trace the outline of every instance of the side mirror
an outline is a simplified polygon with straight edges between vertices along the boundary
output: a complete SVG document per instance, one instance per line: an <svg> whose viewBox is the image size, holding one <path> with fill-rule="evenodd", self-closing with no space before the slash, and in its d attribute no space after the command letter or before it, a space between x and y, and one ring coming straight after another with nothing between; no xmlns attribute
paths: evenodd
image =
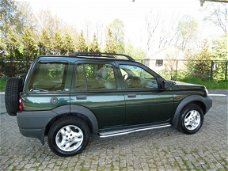
<svg viewBox="0 0 228 171"><path fill-rule="evenodd" d="M158 81L160 90L165 90L165 80L162 78L158 77L157 80Z"/></svg>

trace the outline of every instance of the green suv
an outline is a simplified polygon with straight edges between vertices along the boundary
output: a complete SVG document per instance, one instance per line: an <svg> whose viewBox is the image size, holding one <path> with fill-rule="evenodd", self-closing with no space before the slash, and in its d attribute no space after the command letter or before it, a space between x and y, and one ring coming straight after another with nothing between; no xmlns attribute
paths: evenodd
<svg viewBox="0 0 228 171"><path fill-rule="evenodd" d="M18 124L20 131L24 136L38 138L44 145L44 137L48 135L48 143L51 150L58 155L63 156L69 156L77 154L83 151L87 145L91 135L97 135L100 137L108 137L127 134L140 131L173 126L185 133L190 134L196 133L201 127L203 123L204 116L212 106L212 101L208 96L207 90L204 86L198 85L179 83L166 80L146 66L133 60L130 56L121 54L101 53L75 53L68 56L42 56L37 58L32 64L25 78L10 78L7 82L5 100L7 112L11 115L17 115Z"/></svg>

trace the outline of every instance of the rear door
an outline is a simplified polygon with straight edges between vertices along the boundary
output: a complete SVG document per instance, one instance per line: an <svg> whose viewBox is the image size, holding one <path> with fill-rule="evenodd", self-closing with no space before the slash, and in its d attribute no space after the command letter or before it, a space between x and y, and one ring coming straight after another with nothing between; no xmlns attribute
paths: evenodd
<svg viewBox="0 0 228 171"><path fill-rule="evenodd" d="M152 71L147 68L140 65L141 64L123 62L119 63L120 75L123 84L123 88L125 89L124 93L126 105L126 123L129 125L134 125L150 123L156 123L167 122L175 111L172 92L164 91L160 91L158 83L156 77L156 75L152 73Z"/></svg>
<svg viewBox="0 0 228 171"><path fill-rule="evenodd" d="M72 105L80 105L85 107L92 111L95 115L97 119L99 129L103 129L108 128L124 125L125 121L125 106L124 97L123 93L119 91L120 89L120 84L116 78L116 68L113 62L109 62L85 61L75 64L73 77L71 98L72 102ZM77 112L76 110L72 112Z"/></svg>
<svg viewBox="0 0 228 171"><path fill-rule="evenodd" d="M51 110L58 107L65 105L69 105L70 96L69 93L71 80L71 76L68 74L70 69L68 62L59 62L48 60L49 61L44 60L44 61L40 60L35 66L28 76L28 80L26 80L26 84L25 90L23 95L22 93L23 106L24 110L30 111L35 110Z"/></svg>

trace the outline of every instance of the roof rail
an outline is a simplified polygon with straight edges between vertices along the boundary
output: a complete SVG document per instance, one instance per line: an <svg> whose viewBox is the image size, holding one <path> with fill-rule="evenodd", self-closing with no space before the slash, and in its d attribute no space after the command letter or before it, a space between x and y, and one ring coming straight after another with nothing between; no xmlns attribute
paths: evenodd
<svg viewBox="0 0 228 171"><path fill-rule="evenodd" d="M114 58L118 59L118 56L125 57L126 59L131 61L135 61L133 58L128 55L115 53L97 52L77 52L69 54L69 56L78 56L76 57L85 56L99 57L110 58ZM120 57L119 59L121 59Z"/></svg>

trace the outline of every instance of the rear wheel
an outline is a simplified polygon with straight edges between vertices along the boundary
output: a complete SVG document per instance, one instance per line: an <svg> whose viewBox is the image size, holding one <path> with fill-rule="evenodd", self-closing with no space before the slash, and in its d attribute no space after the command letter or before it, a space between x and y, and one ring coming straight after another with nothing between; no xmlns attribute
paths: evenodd
<svg viewBox="0 0 228 171"><path fill-rule="evenodd" d="M5 92L5 104L6 110L10 116L15 116L18 110L19 104L19 99L20 93L23 89L23 80L20 78L9 78L7 81Z"/></svg>
<svg viewBox="0 0 228 171"><path fill-rule="evenodd" d="M60 156L71 156L80 153L84 150L88 143L89 139L89 129L86 123L82 120L78 118L74 117L66 117L56 121L51 127L48 134L48 143L51 150L55 153Z"/></svg>
<svg viewBox="0 0 228 171"><path fill-rule="evenodd" d="M204 119L204 115L202 110L198 105L194 104L190 104L186 106L182 111L179 122L179 129L185 133L188 134L192 134L198 132L201 127L203 123Z"/></svg>

